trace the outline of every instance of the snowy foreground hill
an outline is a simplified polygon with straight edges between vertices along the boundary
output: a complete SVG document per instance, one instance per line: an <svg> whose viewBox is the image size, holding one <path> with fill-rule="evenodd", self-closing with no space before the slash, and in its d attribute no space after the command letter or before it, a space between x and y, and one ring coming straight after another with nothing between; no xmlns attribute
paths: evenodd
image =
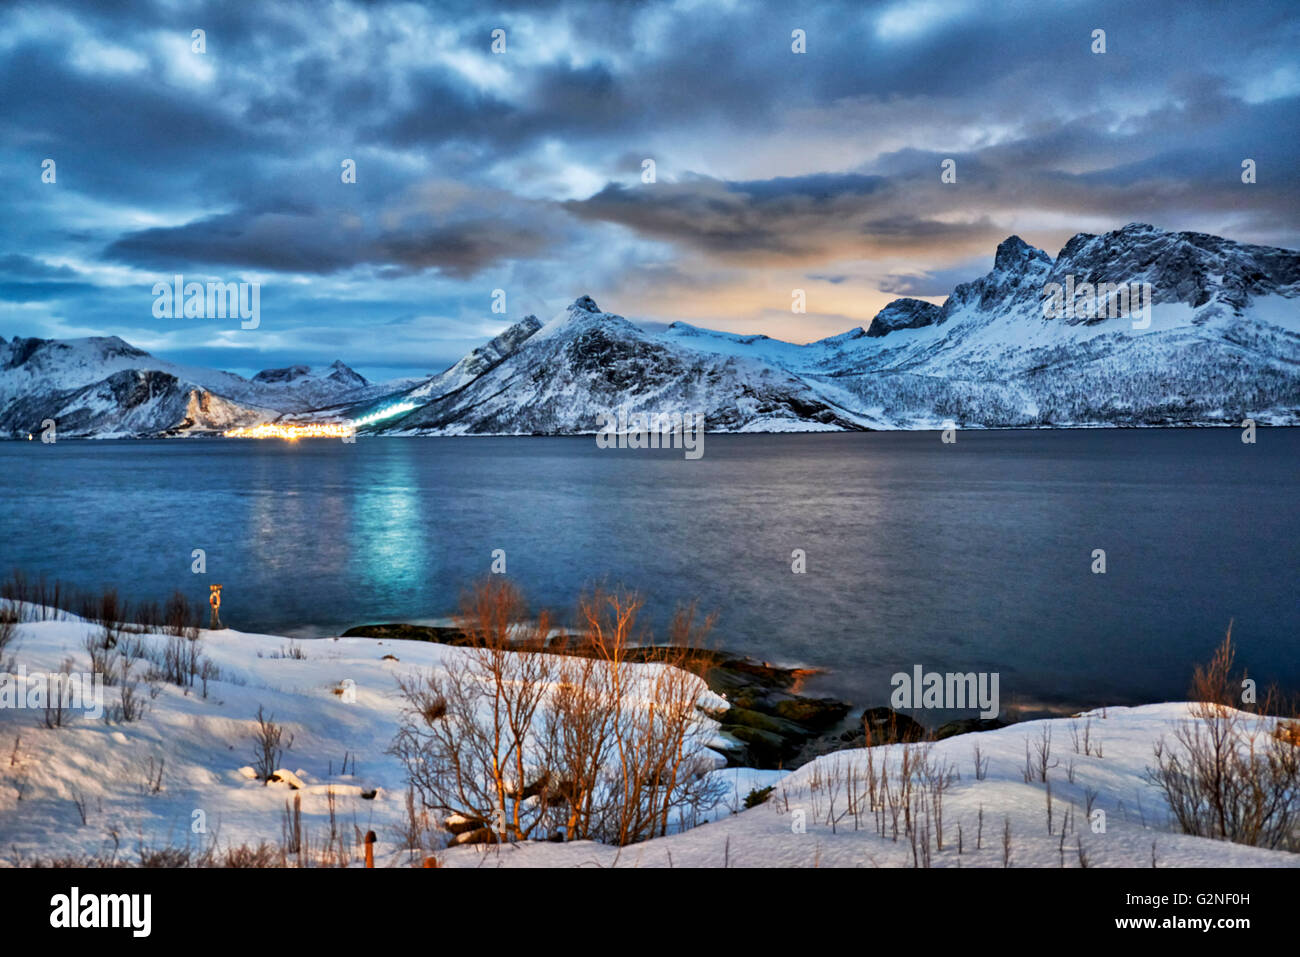
<svg viewBox="0 0 1300 957"><path fill-rule="evenodd" d="M1182 835L1170 826L1161 792L1145 779L1155 743L1188 718L1188 705L1174 703L1104 710L949 738L931 746L933 764L955 772L938 820L927 817L927 851L917 852L905 836L879 835L877 815L850 811L869 759L877 774L886 763L896 781L904 745L836 752L790 772L720 768L709 772L727 784L726 793L696 826L623 849L587 842L444 847L450 835L435 829L425 850L408 848L403 767L386 752L400 721L397 675L457 667L464 650L427 643L338 638L300 643L301 658L285 637L203 631L203 652L215 662L221 677L186 691L164 682L136 721L70 715L62 727L46 728L42 709L0 707L0 866L77 856L134 863L143 850L283 842L288 804L298 798L305 842L319 849L329 836L331 794L335 824L357 866L362 855L352 836L375 831L377 867L417 866L432 852L443 866L902 866L989 867L1055 867L1160 866L1297 866L1300 856ZM95 626L74 619L22 623L6 664L30 680L70 659L73 672L89 668L83 642ZM266 786L252 776L257 708L263 708L293 736L277 780ZM1045 785L1023 781L1026 748L1047 730L1053 736L1052 821L1049 829ZM717 726L705 713L727 705L700 685L699 728L707 737ZM751 789L773 786L765 803L741 810ZM1088 755L1073 750L1071 730L1089 737ZM1104 833L1089 822L1088 805L1104 814ZM166 644L166 636L143 635L145 649ZM110 712L121 694L117 686L105 689ZM976 748L987 762L984 775L974 773ZM337 693L349 681L356 700Z"/></svg>
<svg viewBox="0 0 1300 957"><path fill-rule="evenodd" d="M1300 425L1300 253L1132 223L1105 235L1078 234L1054 258L1012 235L998 247L990 273L960 286L941 304L902 298L887 305L868 326L803 345L676 324L651 334L583 296L547 322L529 315L437 376L417 381L370 384L339 362L322 371L301 367L263 372L250 381L229 373L175 366L112 338L0 341L0 435L25 437L53 418L64 436L191 436L285 418L358 419L366 432L396 434L571 434L596 432L602 412L702 413L709 432L887 429L1038 427L1237 425L1245 418L1272 425Z"/></svg>

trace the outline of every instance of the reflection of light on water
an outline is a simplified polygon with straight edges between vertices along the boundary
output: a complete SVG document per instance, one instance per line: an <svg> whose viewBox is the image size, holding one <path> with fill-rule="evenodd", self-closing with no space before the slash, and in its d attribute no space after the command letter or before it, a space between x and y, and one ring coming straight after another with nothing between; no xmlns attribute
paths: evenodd
<svg viewBox="0 0 1300 957"><path fill-rule="evenodd" d="M320 613L320 593L347 581L349 554L349 514L346 481L353 460L344 446L326 446L289 454L244 453L255 469L250 483L248 519L244 532L250 570L266 592L262 599L281 612L309 616L304 620L313 622Z"/></svg>
<svg viewBox="0 0 1300 957"><path fill-rule="evenodd" d="M430 587L426 574L430 550L426 542L420 490L408 447L384 444L383 454L367 462L367 480L358 484L350 502L352 512L350 562L354 575L377 599L409 605L414 597Z"/></svg>

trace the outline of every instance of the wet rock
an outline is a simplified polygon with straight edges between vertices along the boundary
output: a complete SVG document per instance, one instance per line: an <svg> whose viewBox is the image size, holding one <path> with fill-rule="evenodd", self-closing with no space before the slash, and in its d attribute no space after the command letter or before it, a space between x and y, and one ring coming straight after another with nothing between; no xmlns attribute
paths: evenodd
<svg viewBox="0 0 1300 957"><path fill-rule="evenodd" d="M993 730L1007 726L1009 722L996 719L969 718L952 721L941 725L934 733L934 740L940 740L961 734Z"/></svg>

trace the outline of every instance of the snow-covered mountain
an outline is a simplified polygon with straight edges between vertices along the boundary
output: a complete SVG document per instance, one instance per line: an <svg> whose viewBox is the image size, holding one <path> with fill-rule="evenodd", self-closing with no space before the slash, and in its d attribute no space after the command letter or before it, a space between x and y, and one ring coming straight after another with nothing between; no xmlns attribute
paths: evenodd
<svg viewBox="0 0 1300 957"><path fill-rule="evenodd" d="M373 385L342 364L267 370L251 378L161 361L115 337L72 340L0 339L0 433L24 436L52 417L64 435L173 435L215 431L278 418L371 419L365 431L394 434L571 434L597 431L601 412L703 413L709 431L790 431L937 428L948 419L965 428L1238 424L1247 417L1263 424L1300 424L1300 253L1188 232L1170 233L1143 223L1098 236L1079 233L1054 258L1013 236L999 245L989 274L958 286L942 305L905 297L891 302L866 326L805 345L714 331L679 322L653 334L581 297L545 324L529 315L434 377ZM1133 294L1121 302L1098 293L1099 283Z"/></svg>
<svg viewBox="0 0 1300 957"><path fill-rule="evenodd" d="M45 419L55 420L59 435L107 437L197 434L270 420L282 415L389 391L390 386L375 387L340 361L320 370L302 366L260 372L250 380L232 373L167 362L112 336L62 340L28 338L0 339L0 434L20 437L39 432Z"/></svg>
<svg viewBox="0 0 1300 957"><path fill-rule="evenodd" d="M405 394L409 400L427 402L436 400L457 390L482 375L517 350L522 343L543 326L536 316L529 315L484 345L473 350L448 369L420 384Z"/></svg>
<svg viewBox="0 0 1300 957"><path fill-rule="evenodd" d="M663 335L672 341L718 354L756 356L794 372L826 398L854 411L879 428L934 428L946 419L974 427L1237 424L1245 417L1272 424L1300 424L1300 252L1238 243L1200 233L1170 233L1140 223L1100 236L1080 234L1070 240L1055 259L1012 235L998 247L991 273L958 287L940 307L914 299L894 300L866 328L798 347L759 337L740 337L671 326ZM1077 291L1100 282L1150 290L1150 316L1131 309L1114 316L1090 316L1084 308L1060 319L1045 316L1045 291L1055 284Z"/></svg>
<svg viewBox="0 0 1300 957"><path fill-rule="evenodd" d="M598 414L625 406L629 412L703 413L708 429L730 431L774 431L860 428L853 414L820 397L809 385L785 369L760 359L717 355L686 348L646 332L624 318L601 310L591 298L584 295L540 328L519 330L513 351L461 386L429 401L411 413L384 424L383 431L401 434L544 434L596 432Z"/></svg>

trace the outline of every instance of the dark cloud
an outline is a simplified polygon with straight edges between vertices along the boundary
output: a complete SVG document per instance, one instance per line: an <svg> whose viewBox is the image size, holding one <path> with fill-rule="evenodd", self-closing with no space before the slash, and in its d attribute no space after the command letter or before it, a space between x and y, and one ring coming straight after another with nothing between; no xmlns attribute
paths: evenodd
<svg viewBox="0 0 1300 957"><path fill-rule="evenodd" d="M471 278L484 269L505 261L542 255L548 243L561 239L545 206L535 206L525 221L489 217L490 197L480 197L476 203L461 202L454 220L447 221L418 207L387 211L363 220L347 208L310 208L283 201L261 211L243 210L179 226L135 231L115 240L104 253L107 258L151 269L231 266L264 271L326 275L361 266L374 266L383 279L428 270L461 279ZM407 203L419 203L418 198L408 197Z"/></svg>
<svg viewBox="0 0 1300 957"><path fill-rule="evenodd" d="M173 228L154 228L128 234L110 245L106 251L107 258L149 268L167 269L201 265L221 265L294 272L331 273L355 264L359 261L356 251L349 250L347 228L335 217L277 212L253 213L242 211L214 217Z"/></svg>
<svg viewBox="0 0 1300 957"><path fill-rule="evenodd" d="M967 0L831 0L808 7L561 0L419 4L360 2L240 5L204 0L180 10L165 0L53 2L0 9L0 165L7 187L0 201L0 333L74 329L149 332L145 274L152 270L248 270L279 275L280 336L300 336L301 361L341 357L344 344L378 360L362 330L409 315L401 335L437 334L419 346L447 356L484 331L485 286L500 286L535 310L589 291L647 302L654 290L718 303L718 319L739 319L735 289L762 283L778 268L848 291L873 276L873 294L943 295L1012 231L1054 253L1071 234L1140 220L1280 245L1300 246L1300 84L1296 68L1300 15L1283 0L1226 6L1211 0L994 5ZM177 325L153 328L162 343L193 334L182 348L197 362L207 341ZM207 30L207 54L189 52L189 31ZM641 159L655 158L660 181L640 183ZM290 360L295 344L280 339L259 348ZM490 32L507 29L507 53L489 53ZM40 162L57 160L58 184L40 182ZM1242 159L1258 162L1258 183L1240 183ZM1107 53L1090 52L1091 30L1107 30ZM356 160L357 183L340 183L341 160ZM806 30L807 53L791 53L790 31ZM940 182L939 163L956 160L957 183ZM302 276L311 277L311 296L293 291Z"/></svg>
<svg viewBox="0 0 1300 957"><path fill-rule="evenodd" d="M846 220L875 205L875 195L885 187L883 179L856 174L818 174L804 177L782 177L764 181L725 182L695 175L682 181L624 186L613 182L588 199L565 202L565 208L578 217L619 224L656 239L678 242L712 253L731 257L760 251L794 258L822 253Z"/></svg>
<svg viewBox="0 0 1300 957"><path fill-rule="evenodd" d="M1006 234L985 215L970 221L948 221L905 212L919 200L905 181L858 174L821 174L805 177L778 178L763 182L725 183L697 176L678 183L632 186L610 184L589 199L565 203L565 208L579 217L619 224L655 239L682 244L733 262L747 257L768 255L795 261L815 262L864 257L874 252L995 244Z"/></svg>
<svg viewBox="0 0 1300 957"><path fill-rule="evenodd" d="M26 255L15 253L10 253L0 256L0 275L19 276L29 279L72 280L78 277L77 271L66 265L56 266Z"/></svg>

